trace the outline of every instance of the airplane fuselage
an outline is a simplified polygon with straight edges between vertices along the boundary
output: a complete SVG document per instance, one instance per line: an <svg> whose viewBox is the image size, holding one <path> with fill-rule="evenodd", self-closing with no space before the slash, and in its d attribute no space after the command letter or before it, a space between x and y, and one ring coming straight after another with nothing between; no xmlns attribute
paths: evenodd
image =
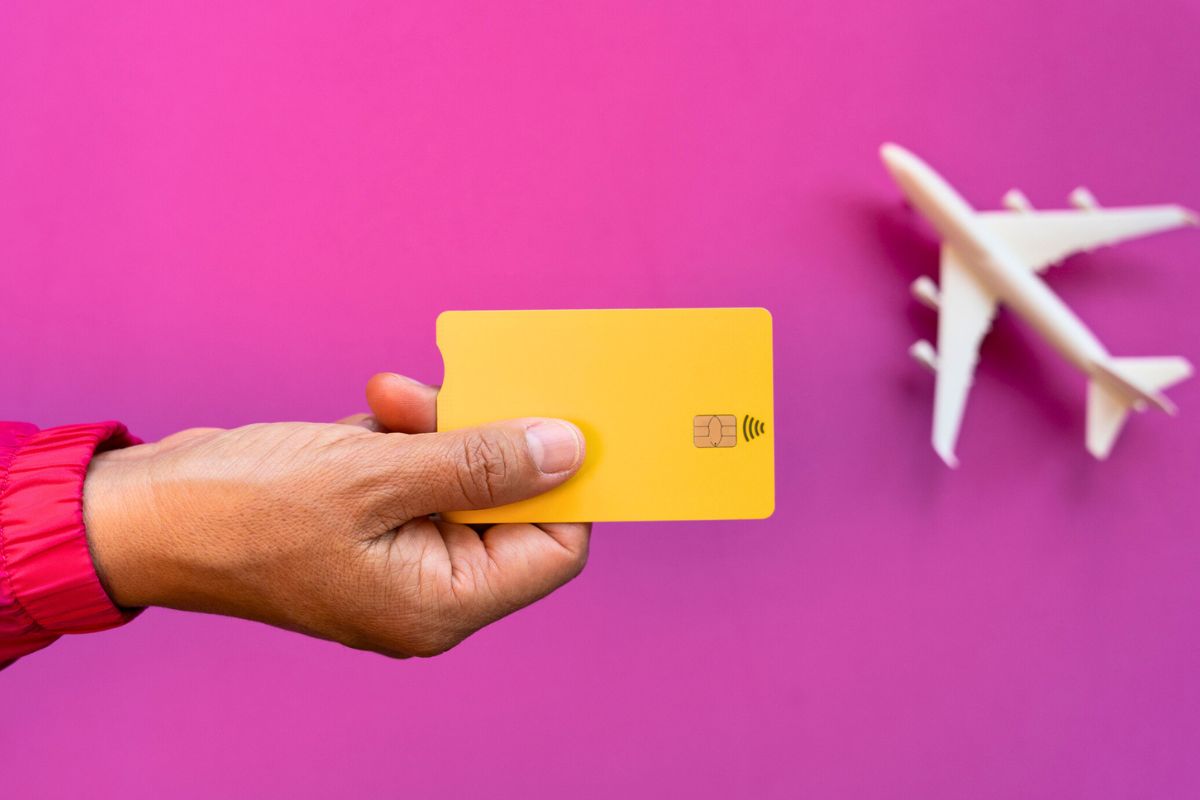
<svg viewBox="0 0 1200 800"><path fill-rule="evenodd" d="M1068 360L1090 376L1097 373L1096 367L1110 360L1110 354L1081 320L1033 271L1026 267L1006 243L993 235L981 222L976 212L958 192L929 166L906 151L886 153L885 160L894 177L912 204L935 228L943 239L944 245L953 248L963 263L995 297L1030 325Z"/></svg>

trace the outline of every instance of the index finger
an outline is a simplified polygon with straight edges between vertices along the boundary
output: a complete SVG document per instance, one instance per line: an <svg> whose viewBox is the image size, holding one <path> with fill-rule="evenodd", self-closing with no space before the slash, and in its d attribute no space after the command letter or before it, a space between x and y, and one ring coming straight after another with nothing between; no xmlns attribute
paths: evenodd
<svg viewBox="0 0 1200 800"><path fill-rule="evenodd" d="M436 403L438 388L395 373L378 373L369 380L366 387L366 399L373 415L383 430L392 432L411 433L428 433L436 431Z"/></svg>

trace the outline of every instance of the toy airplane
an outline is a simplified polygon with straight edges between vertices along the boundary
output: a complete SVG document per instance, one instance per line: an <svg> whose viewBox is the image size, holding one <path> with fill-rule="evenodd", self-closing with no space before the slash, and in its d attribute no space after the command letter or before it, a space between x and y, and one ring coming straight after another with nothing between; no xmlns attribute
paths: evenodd
<svg viewBox="0 0 1200 800"><path fill-rule="evenodd" d="M940 291L928 277L917 278L911 286L915 298L939 312L937 352L928 341L919 341L910 348L910 355L936 373L932 445L938 454L951 468L957 465L955 446L982 339L989 330L998 304L1004 302L1089 378L1086 441L1087 450L1099 460L1107 457L1130 409L1141 411L1150 405L1173 415L1175 407L1160 391L1192 375L1189 361L1176 357L1115 358L1037 274L1075 252L1197 223L1197 215L1177 205L1101 209L1087 189L1077 188L1069 197L1076 210L1034 211L1022 193L1011 189L1002 200L1008 211L976 212L944 179L915 155L894 143L882 145L881 159L914 207L931 222L943 239L940 267Z"/></svg>

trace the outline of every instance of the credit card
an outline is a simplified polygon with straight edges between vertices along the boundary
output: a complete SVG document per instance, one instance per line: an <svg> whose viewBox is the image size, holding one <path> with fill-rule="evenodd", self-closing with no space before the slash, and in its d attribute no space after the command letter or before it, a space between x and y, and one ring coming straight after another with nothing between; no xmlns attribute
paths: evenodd
<svg viewBox="0 0 1200 800"><path fill-rule="evenodd" d="M578 426L586 437L586 458L579 472L563 485L537 497L490 509L444 513L448 520L468 523L756 519L770 516L774 508L774 442L771 314L762 308L446 311L437 319L437 340L446 371L437 403L439 430L451 430L509 418L538 416L565 418Z"/></svg>

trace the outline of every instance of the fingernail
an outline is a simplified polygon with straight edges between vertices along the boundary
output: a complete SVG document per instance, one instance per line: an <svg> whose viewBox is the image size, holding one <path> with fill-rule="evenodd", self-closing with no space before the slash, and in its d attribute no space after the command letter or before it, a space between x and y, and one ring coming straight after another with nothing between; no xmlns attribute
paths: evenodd
<svg viewBox="0 0 1200 800"><path fill-rule="evenodd" d="M568 470L575 466L580 456L582 436L574 426L562 421L548 420L535 423L526 429L526 439L532 457L541 472L551 474Z"/></svg>
<svg viewBox="0 0 1200 800"><path fill-rule="evenodd" d="M419 386L428 386L425 383L405 375L392 372L387 374L392 377L400 380L406 383Z"/></svg>

